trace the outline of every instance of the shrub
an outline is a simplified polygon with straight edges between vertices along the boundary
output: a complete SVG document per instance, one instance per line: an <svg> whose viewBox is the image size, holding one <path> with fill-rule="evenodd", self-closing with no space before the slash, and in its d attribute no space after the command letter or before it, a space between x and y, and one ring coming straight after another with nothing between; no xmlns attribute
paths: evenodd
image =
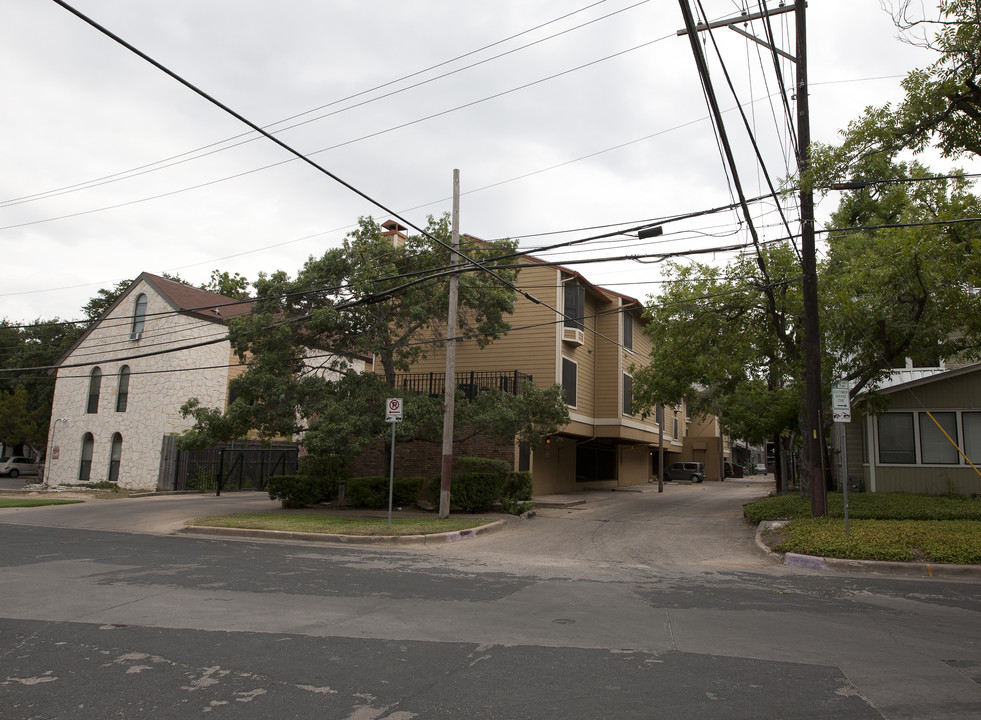
<svg viewBox="0 0 981 720"><path fill-rule="evenodd" d="M458 457L455 463L455 471L459 473L473 472L497 474L506 477L510 472L510 467L508 463L502 460L470 456Z"/></svg>
<svg viewBox="0 0 981 720"><path fill-rule="evenodd" d="M531 500L533 492L533 482L531 473L526 471L510 472L503 490L503 498L514 501L526 501Z"/></svg>
<svg viewBox="0 0 981 720"><path fill-rule="evenodd" d="M280 500L283 508L299 508L319 503L327 499L329 492L329 481L321 477L306 475L279 475L269 477L267 481L267 490L270 498Z"/></svg>
<svg viewBox="0 0 981 720"><path fill-rule="evenodd" d="M343 476L344 472L344 461L342 457L338 455L333 455L307 454L298 458L298 474L323 477L336 480Z"/></svg>
<svg viewBox="0 0 981 720"><path fill-rule="evenodd" d="M389 478L382 476L369 476L363 477L349 478L346 483L345 500L351 506L372 509L387 509L389 501ZM392 482L392 506L402 507L411 506L415 504L425 480L421 477L410 477L406 478L395 478Z"/></svg>
<svg viewBox="0 0 981 720"><path fill-rule="evenodd" d="M473 513L489 511L496 502L501 502L510 471L508 464L500 460L471 457L464 457L457 460L457 469L452 478L450 503L459 506L463 511Z"/></svg>
<svg viewBox="0 0 981 720"><path fill-rule="evenodd" d="M501 499L502 512L513 515L519 515L532 509L534 506L532 502L528 500L519 500L505 497Z"/></svg>
<svg viewBox="0 0 981 720"><path fill-rule="evenodd" d="M981 502L961 496L928 495L891 492L887 493L866 493L849 495L849 518L854 519L899 520L981 520ZM806 518L811 516L811 498L788 494L764 498L744 508L744 514L753 524L764 520ZM828 517L844 518L843 495L839 493L827 493Z"/></svg>
<svg viewBox="0 0 981 720"><path fill-rule="evenodd" d="M338 495L338 482L344 477L345 471L343 457L336 455L319 455L309 454L298 458L298 475L304 475L320 479L324 486L324 495L320 502L335 500Z"/></svg>

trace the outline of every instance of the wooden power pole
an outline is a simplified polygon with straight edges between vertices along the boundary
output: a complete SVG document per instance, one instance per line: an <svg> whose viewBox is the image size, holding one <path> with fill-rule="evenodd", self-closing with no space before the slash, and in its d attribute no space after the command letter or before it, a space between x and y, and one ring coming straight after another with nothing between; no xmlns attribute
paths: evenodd
<svg viewBox="0 0 981 720"><path fill-rule="evenodd" d="M800 194L801 247L803 278L803 295L806 422L805 455L807 474L811 484L812 517L827 515L827 503L823 456L823 447L821 365L821 342L818 313L819 307L817 282L813 193L805 175L809 165L810 132L807 72L805 0L795 0L797 60L798 168L802 181Z"/></svg>
<svg viewBox="0 0 981 720"><path fill-rule="evenodd" d="M444 385L444 416L439 509L438 517L444 519L449 517L453 451L455 396L456 387L455 378L455 339L457 332L458 274L452 273L449 280L449 298L447 323L446 359ZM451 225L451 266L458 264L460 196L460 174L458 169L453 170L453 199Z"/></svg>
<svg viewBox="0 0 981 720"><path fill-rule="evenodd" d="M810 132L808 95L805 0L795 0L793 7L781 6L774 10L765 9L733 19L695 25L687 0L679 0L686 25L678 34L689 35L704 88L714 115L737 188L750 231L755 233L738 184L738 174L726 138L705 63L694 37L696 33L718 27L727 27L746 37L795 62L797 69L796 89L798 142L797 158L800 177L801 259L803 282L803 352L805 368L805 397L806 415L804 444L805 470L811 485L812 516L827 515L827 502L824 471L822 411L823 396L821 382L821 339L819 326L813 193L805 176L809 165ZM751 21L791 11L796 15L796 57L787 54L737 27Z"/></svg>

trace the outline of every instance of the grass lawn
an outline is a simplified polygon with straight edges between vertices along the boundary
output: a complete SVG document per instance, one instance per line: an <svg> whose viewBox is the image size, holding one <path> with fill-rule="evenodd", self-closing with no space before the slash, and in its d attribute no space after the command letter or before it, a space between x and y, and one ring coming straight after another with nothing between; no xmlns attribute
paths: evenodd
<svg viewBox="0 0 981 720"><path fill-rule="evenodd" d="M362 536L423 535L465 530L488 524L488 519L479 517L465 518L392 518L392 528L388 527L388 517L363 517L297 513L241 513L228 515L203 517L189 521L188 525L199 526L269 530Z"/></svg>
<svg viewBox="0 0 981 720"><path fill-rule="evenodd" d="M72 504L79 503L84 501L76 499L32 498L20 498L0 497L0 508L33 507L52 505Z"/></svg>
<svg viewBox="0 0 981 720"><path fill-rule="evenodd" d="M789 523L766 534L763 539L776 551L846 559L913 561L964 564L981 564L981 500L957 496L920 495L897 493L865 493L849 495L850 535L845 534L843 495L828 492L828 518L812 518L810 500L794 494L765 498L745 507L745 516L752 522L787 519Z"/></svg>

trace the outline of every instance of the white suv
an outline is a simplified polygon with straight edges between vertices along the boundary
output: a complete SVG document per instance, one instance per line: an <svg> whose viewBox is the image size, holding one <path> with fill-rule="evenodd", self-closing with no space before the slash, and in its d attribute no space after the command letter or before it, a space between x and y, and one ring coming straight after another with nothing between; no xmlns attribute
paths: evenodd
<svg viewBox="0 0 981 720"><path fill-rule="evenodd" d="M38 470L37 465L27 457L19 456L5 457L0 458L0 476L7 475L12 478L16 478L20 475L38 475Z"/></svg>

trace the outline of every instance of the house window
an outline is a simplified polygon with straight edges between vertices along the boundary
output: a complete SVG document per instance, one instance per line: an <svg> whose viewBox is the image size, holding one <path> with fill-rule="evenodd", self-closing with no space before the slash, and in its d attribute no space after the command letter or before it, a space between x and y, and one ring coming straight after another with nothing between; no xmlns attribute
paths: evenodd
<svg viewBox="0 0 981 720"><path fill-rule="evenodd" d="M902 413L887 413L877 417L878 429L879 462L885 464L914 464L916 460L913 413L909 412Z"/></svg>
<svg viewBox="0 0 981 720"><path fill-rule="evenodd" d="M958 438L956 412L931 412L932 416L936 419L936 424L926 412L919 414L921 463L926 464L958 464L960 457L956 445ZM937 422L944 430L937 427Z"/></svg>
<svg viewBox="0 0 981 720"><path fill-rule="evenodd" d="M679 420L676 412L673 418L673 430L672 437L675 439L679 439Z"/></svg>
<svg viewBox="0 0 981 720"><path fill-rule="evenodd" d="M577 404L577 364L569 359L563 357L562 362L562 387L566 404L575 407Z"/></svg>
<svg viewBox="0 0 981 720"><path fill-rule="evenodd" d="M965 453L972 463L976 464L981 463L981 412L964 412L962 415L962 420L964 440L964 447Z"/></svg>
<svg viewBox="0 0 981 720"><path fill-rule="evenodd" d="M135 303L132 327L131 332L131 339L138 339L144 330L147 307L147 296L141 293L137 298Z"/></svg>
<svg viewBox="0 0 981 720"><path fill-rule="evenodd" d="M101 388L101 381L102 375L100 367L94 367L90 374L90 380L89 389L86 412L89 414L96 414L98 411L99 400Z"/></svg>
<svg viewBox="0 0 981 720"><path fill-rule="evenodd" d="M79 482L89 482L91 477L91 468L94 444L94 440L91 433L85 433L82 438L81 457L78 478Z"/></svg>
<svg viewBox="0 0 981 720"><path fill-rule="evenodd" d="M571 282L564 285L564 326L584 329L585 303L585 286Z"/></svg>
<svg viewBox="0 0 981 720"><path fill-rule="evenodd" d="M118 482L119 468L121 459L122 443L122 438L121 434L117 432L112 436L110 452L110 460L107 480L110 482Z"/></svg>
<svg viewBox="0 0 981 720"><path fill-rule="evenodd" d="M633 318L630 312L625 310L622 314L623 340L623 347L628 350L633 350Z"/></svg>
<svg viewBox="0 0 981 720"><path fill-rule="evenodd" d="M623 378L623 406L622 413L628 415L633 415L633 409L632 405L633 401L632 396L632 377L624 373Z"/></svg>
<svg viewBox="0 0 981 720"><path fill-rule="evenodd" d="M120 368L118 379L118 383L116 405L116 412L126 412L128 403L128 389L130 377L130 367L125 365Z"/></svg>

